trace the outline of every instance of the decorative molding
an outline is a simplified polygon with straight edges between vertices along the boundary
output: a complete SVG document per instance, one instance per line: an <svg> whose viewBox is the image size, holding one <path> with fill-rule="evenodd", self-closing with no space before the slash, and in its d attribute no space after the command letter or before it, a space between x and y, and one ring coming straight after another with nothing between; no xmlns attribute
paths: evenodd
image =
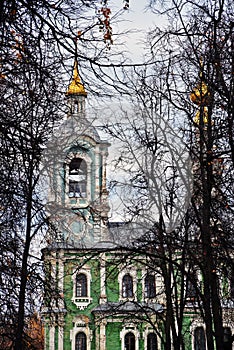
<svg viewBox="0 0 234 350"><path fill-rule="evenodd" d="M119 300L127 301L136 301L137 299L137 270L136 266L129 265L128 267L120 268L120 271L118 276L119 290ZM122 296L122 284L124 275L125 275L128 274L132 277L133 281L133 297L126 297L126 298Z"/></svg>
<svg viewBox="0 0 234 350"><path fill-rule="evenodd" d="M86 316L81 316L76 316L73 320L73 327L70 331L71 350L75 350L75 346L76 336L79 332L83 332L86 336L87 344L87 350L91 350L91 344L93 337L93 331L88 327L90 319Z"/></svg>
<svg viewBox="0 0 234 350"><path fill-rule="evenodd" d="M154 333L156 335L157 341L157 349L161 349L161 343L160 339L155 331L152 327L149 327L147 326L144 331L143 333L144 345L144 350L147 350L147 338L150 333Z"/></svg>
<svg viewBox="0 0 234 350"><path fill-rule="evenodd" d="M140 334L137 328L134 324L130 323L128 324L126 324L120 333L121 345L121 350L125 350L125 335L130 332L134 334L135 338L135 350L139 350L139 342Z"/></svg>
<svg viewBox="0 0 234 350"><path fill-rule="evenodd" d="M72 278L73 284L73 295L71 300L76 306L79 310L83 310L87 308L88 306L92 301L93 300L91 296L91 283L92 279L91 278L91 274L90 267L85 265L80 269L77 268L73 270ZM82 274L86 275L87 281L87 296L81 297L77 297L76 294L76 278L77 274Z"/></svg>

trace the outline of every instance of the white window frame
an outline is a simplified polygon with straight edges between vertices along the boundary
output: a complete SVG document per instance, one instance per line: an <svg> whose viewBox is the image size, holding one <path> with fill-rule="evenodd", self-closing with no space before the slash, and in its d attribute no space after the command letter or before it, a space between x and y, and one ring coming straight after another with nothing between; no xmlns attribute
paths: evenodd
<svg viewBox="0 0 234 350"><path fill-rule="evenodd" d="M196 321L192 322L190 329L192 337L191 336L192 340L191 338L192 344L192 350L195 350L194 344L195 338L194 340L195 336L194 338L195 330L196 328L201 327L204 329L205 337L206 349L207 349L206 332L206 328L204 323L200 320L194 320Z"/></svg>
<svg viewBox="0 0 234 350"><path fill-rule="evenodd" d="M144 269L142 271L142 275L141 279L142 283L142 301L150 302L148 301L150 301L154 303L156 302L160 303L164 303L165 301L164 285L162 276L157 272L152 271ZM155 298L146 298L145 295L144 290L145 292L145 278L147 274L147 273L155 276L155 280L156 294Z"/></svg>
<svg viewBox="0 0 234 350"><path fill-rule="evenodd" d="M91 284L92 280L91 275L91 271L89 266L84 266L80 269L77 269L79 268L73 270L72 278L73 284L73 290L72 301L76 306L78 309L83 310L88 307L88 305L92 302L91 291ZM87 296L83 297L77 297L76 294L76 276L80 274L84 274L86 276L87 280Z"/></svg>
<svg viewBox="0 0 234 350"><path fill-rule="evenodd" d="M234 322L230 321L227 320L226 322L224 318L223 327L226 327L231 329L231 334L233 334L234 332ZM234 343L232 343L232 350L234 350Z"/></svg>
<svg viewBox="0 0 234 350"><path fill-rule="evenodd" d="M151 302L153 303L156 302L157 296L157 275L152 271L147 270L143 270L142 273L142 301ZM155 282L155 297L153 298L149 298L145 296L145 279L147 275L151 275L154 276Z"/></svg>
<svg viewBox="0 0 234 350"><path fill-rule="evenodd" d="M147 338L150 333L154 333L156 335L157 343L157 348L160 349L161 349L161 343L160 339L154 329L149 327L146 327L146 328L143 333L144 345L144 350L147 350Z"/></svg>
<svg viewBox="0 0 234 350"><path fill-rule="evenodd" d="M197 294L194 300L188 297L186 301L189 307L189 304L192 304L193 306L198 304L199 295L199 291L198 293L196 289L196 294ZM199 290L201 288L202 278L201 273L197 270L192 272L195 273L195 277L197 281L198 287ZM189 273L190 272L186 271L186 277L184 283L184 290L186 293L186 284L190 282L189 281L191 282L188 278ZM205 331L205 328L204 329Z"/></svg>
<svg viewBox="0 0 234 350"><path fill-rule="evenodd" d="M206 328L204 323L200 320L195 320L191 325L190 329L192 336L192 350L195 350L194 345L194 337L195 329L198 327L203 327L205 334L205 340L206 338ZM234 322L227 321L226 322L224 318L223 327L229 327L231 330L232 335L234 332ZM232 344L232 350L234 350L234 344ZM207 340L206 342L206 350L207 348Z"/></svg>
<svg viewBox="0 0 234 350"><path fill-rule="evenodd" d="M128 268L124 268L120 271L118 276L119 290L119 300L126 301L136 301L137 299L137 271L136 267L130 266ZM133 281L133 297L124 297L122 296L123 282L123 277L127 274L131 276Z"/></svg>
<svg viewBox="0 0 234 350"><path fill-rule="evenodd" d="M120 333L121 346L121 350L125 350L125 335L130 332L134 334L135 338L135 350L139 350L139 342L140 334L137 328L134 324L129 324L125 326Z"/></svg>
<svg viewBox="0 0 234 350"><path fill-rule="evenodd" d="M88 322L87 324L82 317L83 316L78 316L73 319L73 322L74 326L70 331L70 336L71 346L71 350L75 350L76 339L76 335L80 332L83 332L86 336L86 343L87 349L85 350L91 350L91 344L93 336L93 333L88 326Z"/></svg>

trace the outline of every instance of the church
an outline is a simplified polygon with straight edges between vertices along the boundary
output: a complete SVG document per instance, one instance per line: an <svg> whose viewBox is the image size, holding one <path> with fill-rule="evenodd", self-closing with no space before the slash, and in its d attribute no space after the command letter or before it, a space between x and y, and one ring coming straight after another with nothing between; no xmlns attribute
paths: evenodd
<svg viewBox="0 0 234 350"><path fill-rule="evenodd" d="M124 250L124 239L129 242L131 235L125 223L109 223L108 218L109 209L106 182L106 171L109 143L101 139L85 109L85 101L87 94L79 76L78 65L76 60L72 80L66 92L68 111L66 120L51 142L50 148L52 155L48 163L49 179L49 192L47 208L50 216L51 226L47 247L42 251L46 275L51 287L45 297L43 313L45 328L45 350L163 350L163 319L166 311L162 280L156 269L148 267L145 255L130 255L128 249ZM199 317L191 324L190 319L194 313L189 309L187 321L187 350L205 350L204 331ZM234 331L229 328L228 332Z"/></svg>

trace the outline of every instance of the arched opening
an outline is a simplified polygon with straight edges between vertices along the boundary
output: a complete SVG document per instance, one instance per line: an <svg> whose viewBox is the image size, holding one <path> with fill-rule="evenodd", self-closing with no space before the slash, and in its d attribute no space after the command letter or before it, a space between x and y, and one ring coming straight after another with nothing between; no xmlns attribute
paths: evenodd
<svg viewBox="0 0 234 350"><path fill-rule="evenodd" d="M147 350L156 350L158 349L157 344L157 337L155 333L149 333L147 337Z"/></svg>
<svg viewBox="0 0 234 350"><path fill-rule="evenodd" d="M128 274L127 274L123 276L122 285L122 297L127 298L132 298L133 296L133 277Z"/></svg>
<svg viewBox="0 0 234 350"><path fill-rule="evenodd" d="M87 165L85 161L83 159L79 158L73 158L70 163L69 166L69 197L79 197L83 198L87 197Z"/></svg>
<svg viewBox="0 0 234 350"><path fill-rule="evenodd" d="M223 337L224 345L224 350L232 350L232 332L230 327L225 327L223 328L224 334L224 339Z"/></svg>
<svg viewBox="0 0 234 350"><path fill-rule="evenodd" d="M197 327L194 332L194 350L206 350L206 342L204 328L202 327Z"/></svg>
<svg viewBox="0 0 234 350"><path fill-rule="evenodd" d="M77 333L75 341L75 350L86 350L87 348L87 341L86 336L84 332L80 332L78 333Z"/></svg>
<svg viewBox="0 0 234 350"><path fill-rule="evenodd" d="M186 298L188 301L192 301L196 300L197 296L197 292L196 288L194 284L194 282L190 281L189 279L187 282Z"/></svg>
<svg viewBox="0 0 234 350"><path fill-rule="evenodd" d="M135 350L135 336L132 332L128 332L125 336L124 340L125 350Z"/></svg>
<svg viewBox="0 0 234 350"><path fill-rule="evenodd" d="M154 298L156 296L156 292L155 277L154 275L147 274L145 278L145 298Z"/></svg>
<svg viewBox="0 0 234 350"><path fill-rule="evenodd" d="M87 276L85 274L81 273L76 275L76 297L87 297L88 293L87 286Z"/></svg>

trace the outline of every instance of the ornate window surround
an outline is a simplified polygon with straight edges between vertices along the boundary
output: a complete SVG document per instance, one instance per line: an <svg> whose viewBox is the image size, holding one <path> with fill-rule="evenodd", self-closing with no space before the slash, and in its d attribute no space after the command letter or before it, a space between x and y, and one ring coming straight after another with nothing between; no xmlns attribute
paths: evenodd
<svg viewBox="0 0 234 350"><path fill-rule="evenodd" d="M146 327L143 333L144 345L144 350L147 350L147 338L150 333L154 333L156 335L157 343L157 348L160 349L161 349L161 343L159 337L158 337L156 332L151 328L150 327Z"/></svg>
<svg viewBox="0 0 234 350"><path fill-rule="evenodd" d="M226 326L226 328L230 328L231 332L232 336L234 332L234 322L227 319L225 321L225 314L224 316L223 325L224 329ZM234 344L232 344L232 349L234 349ZM228 316L227 317L228 319Z"/></svg>
<svg viewBox="0 0 234 350"><path fill-rule="evenodd" d="M151 271L147 270L143 270L142 273L142 301L147 301L156 302L157 292L158 287L157 280L157 275ZM145 280L147 275L151 275L154 276L155 282L155 297L150 298L145 296Z"/></svg>
<svg viewBox="0 0 234 350"><path fill-rule="evenodd" d="M201 319L196 319L198 320L194 320L191 325L190 330L192 337L192 350L195 350L194 345L194 333L196 328L198 327L202 327L204 328L204 332L206 333L206 329L205 325L202 321ZM226 321L225 320L225 315L224 318L223 327L228 327L231 329L232 335L234 331L234 322ZM207 349L207 344L206 347Z"/></svg>
<svg viewBox="0 0 234 350"><path fill-rule="evenodd" d="M195 341L194 337L195 331L196 328L201 327L203 328L205 333L206 333L206 329L205 325L201 319L198 319L193 321L190 327L190 331L192 336L191 338L192 344L192 350L195 350L194 343L194 339ZM207 348L207 345L206 346Z"/></svg>
<svg viewBox="0 0 234 350"><path fill-rule="evenodd" d="M120 333L121 345L121 350L125 350L125 335L130 332L134 334L135 338L135 350L139 350L139 342L140 334L137 328L134 324L128 324L124 326L124 327Z"/></svg>
<svg viewBox="0 0 234 350"><path fill-rule="evenodd" d="M137 271L136 267L132 266L128 266L127 268L120 269L119 276L118 274L119 292L119 298L120 302L121 300L125 301L127 300L132 301L136 301L137 299ZM123 277L127 274L131 276L133 280L133 297L126 297L126 298L122 296L123 281Z"/></svg>
<svg viewBox="0 0 234 350"><path fill-rule="evenodd" d="M162 280L162 276L156 272L149 270L143 269L142 271L142 275L141 279L142 283L142 301L143 301L150 302L148 301L155 302L163 302L164 294L164 289ZM155 290L156 294L154 298L146 298L145 295L145 277L148 275L146 274L154 275L155 277Z"/></svg>
<svg viewBox="0 0 234 350"><path fill-rule="evenodd" d="M88 326L88 322L87 324L82 317L78 316L74 318L73 323L74 325L70 332L71 350L75 350L76 340L76 336L79 332L83 332L86 336L87 343L85 344L87 345L86 350L91 350L91 344L93 336L93 333Z"/></svg>
<svg viewBox="0 0 234 350"><path fill-rule="evenodd" d="M72 302L76 305L78 309L83 310L92 302L91 293L91 281L92 283L91 272L90 267L85 265L80 269L74 269L73 272L72 276L73 286L73 291ZM87 296L83 297L77 297L76 294L76 276L79 274L83 274L86 276L87 280Z"/></svg>
<svg viewBox="0 0 234 350"><path fill-rule="evenodd" d="M200 272L198 271L200 270L195 270L197 271L193 271L192 274L190 274L187 270L186 272L186 277L184 287L185 292L187 287L188 288L190 284L191 288L193 288L193 285L189 278L187 276L188 275L192 275L193 273L193 278L196 279L198 287L199 288L200 288L202 281L202 277ZM194 295L194 297L188 295L187 298L187 304L193 304L191 305L197 304L197 300L199 296L199 295L195 289L194 287L194 294L195 294L196 291L196 296ZM203 323L201 326L205 327L204 326ZM200 326L195 326L198 327ZM190 290L186 290L188 291ZM205 331L205 328L204 329Z"/></svg>

